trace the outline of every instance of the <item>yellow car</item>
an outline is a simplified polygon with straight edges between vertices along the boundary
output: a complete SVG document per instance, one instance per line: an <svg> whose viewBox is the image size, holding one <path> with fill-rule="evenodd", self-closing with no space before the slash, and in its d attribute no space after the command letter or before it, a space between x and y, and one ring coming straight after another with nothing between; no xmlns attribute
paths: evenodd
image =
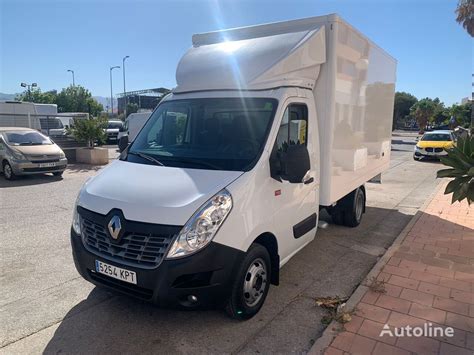
<svg viewBox="0 0 474 355"><path fill-rule="evenodd" d="M415 160L420 160L424 158L438 158L447 154L445 150L452 147L455 143L455 137L451 131L447 130L438 130L436 131L426 132L417 143L414 150L414 156L413 156Z"/></svg>

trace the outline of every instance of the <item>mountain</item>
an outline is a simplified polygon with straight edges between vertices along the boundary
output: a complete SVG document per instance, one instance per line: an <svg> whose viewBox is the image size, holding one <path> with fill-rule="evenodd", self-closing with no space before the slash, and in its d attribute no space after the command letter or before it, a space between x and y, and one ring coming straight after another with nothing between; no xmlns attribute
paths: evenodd
<svg viewBox="0 0 474 355"><path fill-rule="evenodd" d="M0 100L14 100L17 95L20 95L18 94L12 94L0 93Z"/></svg>

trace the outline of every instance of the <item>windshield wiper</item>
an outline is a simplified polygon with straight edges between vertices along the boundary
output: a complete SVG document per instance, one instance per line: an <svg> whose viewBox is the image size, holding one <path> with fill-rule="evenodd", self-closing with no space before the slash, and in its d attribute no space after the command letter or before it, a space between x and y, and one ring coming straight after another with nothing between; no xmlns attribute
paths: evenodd
<svg viewBox="0 0 474 355"><path fill-rule="evenodd" d="M175 161L177 162L186 164L187 163L192 164L199 165L203 167L209 168L213 170L223 170L219 166L200 160L198 160L193 158L173 157L169 157L171 158L167 158L167 160Z"/></svg>
<svg viewBox="0 0 474 355"><path fill-rule="evenodd" d="M157 165L162 166L166 166L158 160L146 154L138 152L129 151L128 154L135 155L152 162L156 164Z"/></svg>

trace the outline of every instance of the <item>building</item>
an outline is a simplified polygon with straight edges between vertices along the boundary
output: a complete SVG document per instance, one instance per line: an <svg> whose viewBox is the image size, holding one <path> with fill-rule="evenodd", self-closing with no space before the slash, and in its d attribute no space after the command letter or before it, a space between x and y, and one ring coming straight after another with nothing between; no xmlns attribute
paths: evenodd
<svg viewBox="0 0 474 355"><path fill-rule="evenodd" d="M169 89L163 88L154 88L152 89L148 89L133 91L122 93L117 95L118 99L118 113L123 113L125 109L127 103L137 104L139 110L153 110L160 101L164 95L166 95L169 91Z"/></svg>

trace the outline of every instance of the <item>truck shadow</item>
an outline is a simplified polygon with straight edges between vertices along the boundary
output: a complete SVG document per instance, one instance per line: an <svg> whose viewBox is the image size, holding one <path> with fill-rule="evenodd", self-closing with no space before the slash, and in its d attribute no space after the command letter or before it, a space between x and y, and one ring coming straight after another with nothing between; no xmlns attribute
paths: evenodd
<svg viewBox="0 0 474 355"><path fill-rule="evenodd" d="M89 294L88 298L71 309L61 322L44 350L44 354L71 353L185 353L275 352L307 352L325 328L320 321L326 312L315 306L314 298L332 296L349 297L385 251L410 221L413 216L394 209L368 207L360 228L347 228L330 224L327 228L318 230L317 238L285 265L281 271L280 286L271 288L265 305L257 316L246 322L231 321L223 311L185 311L159 308L127 297L110 294L106 297L106 292L97 287ZM468 227L443 220L443 230L452 231L446 234L446 240L455 240L457 231L464 231ZM424 222L438 224L441 217L419 212ZM435 256L434 252L424 250L424 257ZM322 219L330 221L330 216L322 212ZM452 260L446 259L456 267L461 267Z"/></svg>

